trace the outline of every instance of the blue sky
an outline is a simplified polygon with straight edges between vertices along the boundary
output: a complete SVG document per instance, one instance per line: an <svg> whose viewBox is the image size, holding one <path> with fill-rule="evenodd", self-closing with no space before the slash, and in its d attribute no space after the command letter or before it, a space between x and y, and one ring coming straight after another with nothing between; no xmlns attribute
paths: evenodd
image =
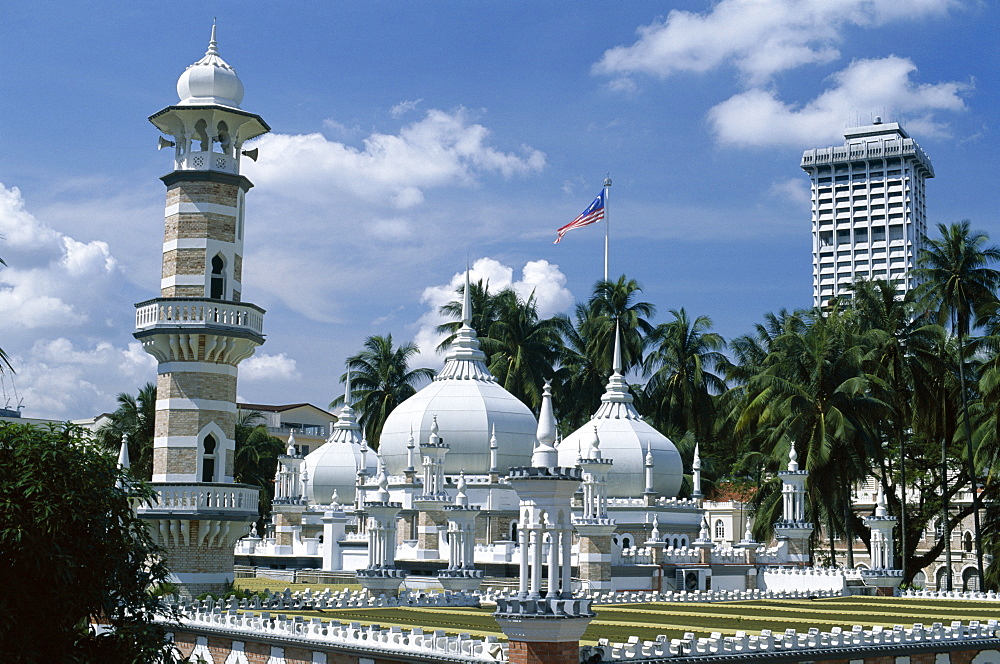
<svg viewBox="0 0 1000 664"><path fill-rule="evenodd" d="M158 133L145 118L176 100L176 77L205 52L213 16L218 20L219 52L238 72L247 90L242 107L262 115L274 131L258 141L261 158L245 172L256 185L248 197L244 298L266 308L267 344L241 368L240 397L251 402L325 404L338 393L343 362L373 333L422 344L422 363L435 367L435 308L448 297L468 259L478 275L537 295L544 315L570 310L602 274L603 232L596 226L572 232L554 246L555 231L587 206L611 174L611 272L636 278L665 321L673 307L709 316L726 339L748 332L765 312L811 304L808 181L798 166L803 149L841 143L843 128L880 116L902 122L929 155L938 174L927 186L931 223L970 219L1000 243L997 186L991 165L997 146L1000 8L993 2L970 0L724 0L717 2L443 2L233 3L219 2L129 3L102 10L92 3L7 3L0 27L0 258L0 343L16 364L15 384L28 416L75 418L113 409L115 395L155 378L155 365L132 340L133 304L158 294L164 187L158 180L170 167L170 155L154 150Z"/></svg>

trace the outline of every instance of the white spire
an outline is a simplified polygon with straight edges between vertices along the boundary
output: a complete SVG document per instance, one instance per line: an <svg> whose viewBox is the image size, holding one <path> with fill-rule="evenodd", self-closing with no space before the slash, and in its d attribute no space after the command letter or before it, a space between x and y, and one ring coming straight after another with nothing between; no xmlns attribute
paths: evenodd
<svg viewBox="0 0 1000 664"><path fill-rule="evenodd" d="M434 414L432 418L432 425L430 430L429 441L428 439L429 444L435 445L440 442L440 438L438 435L439 427L436 414Z"/></svg>
<svg viewBox="0 0 1000 664"><path fill-rule="evenodd" d="M411 472L415 470L415 445L413 433L413 427L411 423L407 444L407 460L408 466L406 470Z"/></svg>
<svg viewBox="0 0 1000 664"><path fill-rule="evenodd" d="M489 382L496 382L495 378L489 371L485 364L486 356L481 349L476 332L472 327L471 282L470 269L467 265L465 277L465 284L462 300L462 318L461 325L454 338L445 356L445 364L435 377L435 381L454 379L475 380Z"/></svg>
<svg viewBox="0 0 1000 664"><path fill-rule="evenodd" d="M345 393L344 402L346 406L350 406L352 401L351 382L351 371L348 367L346 374L345 389Z"/></svg>
<svg viewBox="0 0 1000 664"><path fill-rule="evenodd" d="M289 433L286 450L286 454L289 456L296 456L295 447L295 442L294 431L290 431Z"/></svg>
<svg viewBox="0 0 1000 664"><path fill-rule="evenodd" d="M389 502L390 496L388 489L388 479L386 474L383 470L379 472L377 480L378 490L372 495L373 501L371 502L378 502L385 503Z"/></svg>
<svg viewBox="0 0 1000 664"><path fill-rule="evenodd" d="M490 457L490 464L489 473L495 473L499 472L498 465L498 442L496 436L496 427L494 422L491 428L491 435L489 443Z"/></svg>
<svg viewBox="0 0 1000 664"><path fill-rule="evenodd" d="M702 498L701 473L700 443L696 442L696 444L692 466L692 479L693 485L692 496L695 498Z"/></svg>
<svg viewBox="0 0 1000 664"><path fill-rule="evenodd" d="M619 322L616 319L615 336L615 340L613 358L613 372L620 375L622 369L621 348L621 335Z"/></svg>
<svg viewBox="0 0 1000 664"><path fill-rule="evenodd" d="M128 436L126 433L122 438L122 443L119 452L118 460L117 462L119 467L126 470L130 468L130 459L127 445L128 441Z"/></svg>
<svg viewBox="0 0 1000 664"><path fill-rule="evenodd" d="M457 493L455 501L455 505L464 507L468 505L468 498L466 493L467 485L464 470L463 470L460 475L457 485Z"/></svg>
<svg viewBox="0 0 1000 664"><path fill-rule="evenodd" d="M589 453L588 456L589 459L598 460L598 461L602 459L601 452L599 448L600 444L600 439L597 427L595 424L593 430L593 436L591 440Z"/></svg>
<svg viewBox="0 0 1000 664"><path fill-rule="evenodd" d="M330 504L333 505L338 505L339 503L339 499L338 492L336 488L334 488L334 489L331 496Z"/></svg>
<svg viewBox="0 0 1000 664"><path fill-rule="evenodd" d="M661 536L658 526L659 526L658 519L658 514L654 514L652 523L651 540L655 541L659 541Z"/></svg>
<svg viewBox="0 0 1000 664"><path fill-rule="evenodd" d="M650 494L654 493L653 482L654 460L651 447L651 441L647 438L646 445L647 451L646 451L644 467L645 473L645 487L643 493L646 494Z"/></svg>
<svg viewBox="0 0 1000 664"><path fill-rule="evenodd" d="M346 373L344 397L344 404L339 413L336 421L331 428L331 432L328 442L341 442L355 444L359 444L362 438L361 429L356 419L354 410L351 404L353 397L352 393L351 372L349 368Z"/></svg>
<svg viewBox="0 0 1000 664"><path fill-rule="evenodd" d="M798 457L795 447L795 442L791 441L790 449L789 454L789 458L788 471L795 472L799 470Z"/></svg>
<svg viewBox="0 0 1000 664"><path fill-rule="evenodd" d="M546 382L543 389L543 394L537 433L537 444L532 455L532 467L554 469L558 464L558 453L553 445L556 438L556 425L551 402L551 384Z"/></svg>
<svg viewBox="0 0 1000 664"><path fill-rule="evenodd" d="M884 517L888 515L883 486L879 484L876 503L875 517Z"/></svg>
<svg viewBox="0 0 1000 664"><path fill-rule="evenodd" d="M214 55L218 56L217 42L216 37L216 33L217 27L215 18L213 20L213 26L212 26L210 42L206 55Z"/></svg>

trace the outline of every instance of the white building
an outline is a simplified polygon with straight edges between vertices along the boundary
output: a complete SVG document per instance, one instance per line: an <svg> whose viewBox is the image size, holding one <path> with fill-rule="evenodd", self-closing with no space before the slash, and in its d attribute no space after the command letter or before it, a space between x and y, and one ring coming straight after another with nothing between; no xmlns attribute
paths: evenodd
<svg viewBox="0 0 1000 664"><path fill-rule="evenodd" d="M800 166L811 176L813 255L813 305L819 307L836 298L850 297L852 281L859 278L893 281L901 295L918 284L912 272L926 233L925 179L934 177L934 170L927 156L898 123L882 123L881 118L875 118L874 124L846 129L844 145L810 149L804 152Z"/></svg>

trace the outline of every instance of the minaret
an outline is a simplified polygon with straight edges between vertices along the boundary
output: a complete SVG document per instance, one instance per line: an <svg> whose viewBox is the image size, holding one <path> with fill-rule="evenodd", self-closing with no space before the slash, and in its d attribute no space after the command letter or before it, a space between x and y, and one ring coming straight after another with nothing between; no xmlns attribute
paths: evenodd
<svg viewBox="0 0 1000 664"><path fill-rule="evenodd" d="M589 581L589 589L599 591L612 590L611 565L612 535L616 528L616 521L608 516L607 476L613 464L613 460L603 458L600 448L600 438L595 425L589 449L584 456L582 452L578 464L583 474L583 516L574 518L574 526L579 535L579 577Z"/></svg>
<svg viewBox="0 0 1000 664"><path fill-rule="evenodd" d="M480 511L480 507L470 505L466 492L467 483L463 472L457 482L457 493L454 503L445 507L448 523L449 564L447 569L437 571L438 579L444 589L451 591L473 591L479 588L483 579L483 571L475 568L474 561L475 535L475 521Z"/></svg>
<svg viewBox="0 0 1000 664"><path fill-rule="evenodd" d="M888 515L883 488L880 484L877 496L877 502L874 515L865 517L864 521L871 531L870 546L871 553L870 564L870 569L861 571L866 585L876 587L879 595L892 596L902 580L902 570L895 569L894 558L894 539L893 532L897 519Z"/></svg>
<svg viewBox="0 0 1000 664"><path fill-rule="evenodd" d="M443 510L450 500L445 489L444 461L449 447L438 435L439 429L436 414L433 418L430 434L427 441L420 444L420 452L422 460L422 493L413 499L413 507L418 510L417 519L417 544L416 557L421 560L440 560L443 535L447 530L447 520Z"/></svg>
<svg viewBox="0 0 1000 664"><path fill-rule="evenodd" d="M555 422L552 416L550 391L545 389L538 430L538 443L532 456L532 467L512 468L507 480L519 497L519 524L518 533L520 548L519 590L516 596L498 598L494 616L509 641L508 659L513 664L574 664L579 661L579 640L594 616L589 599L574 598L571 580L572 497L580 485L582 475L579 468L557 467L558 454L552 444L555 440Z"/></svg>
<svg viewBox="0 0 1000 664"><path fill-rule="evenodd" d="M780 544L785 544L784 549L787 562L803 565L811 564L809 540L813 530L813 524L805 520L805 485L808 475L807 471L799 469L798 457L793 440L790 447L788 469L777 474L782 481L783 519L775 524L775 534Z"/></svg>
<svg viewBox="0 0 1000 664"><path fill-rule="evenodd" d="M696 442L692 466L692 485L693 483L692 497L700 507L702 503L703 496L702 492L701 471L700 444Z"/></svg>
<svg viewBox="0 0 1000 664"><path fill-rule="evenodd" d="M395 597L406 572L395 568L396 538L396 518L402 507L401 503L391 502L388 490L388 480L383 466L379 471L377 482L378 488L365 503L365 511L368 521L367 529L369 550L369 563L367 569L359 569L356 573L360 584L374 594L384 594Z"/></svg>
<svg viewBox="0 0 1000 664"><path fill-rule="evenodd" d="M260 116L240 109L244 88L235 71L219 56L214 28L206 55L184 71L177 82L179 101L148 118L168 138L160 137L160 147L174 147L173 171L161 178L167 188L160 297L136 305L136 337L158 362L157 396L153 464L154 502L139 511L151 524L183 595L222 589L233 577L233 545L257 516L258 488L233 483L235 443L237 365L263 343L263 308L242 301L242 271L244 232L244 195L253 185L239 172L242 155L256 158L256 150L243 152L243 143L270 130Z"/></svg>
<svg viewBox="0 0 1000 664"><path fill-rule="evenodd" d="M296 540L301 533L302 515L306 507L304 498L305 492L302 479L304 471L304 457L296 452L294 433L290 431L285 454L277 456L278 466L275 476L275 491L272 503L272 517L276 539L277 553L293 554Z"/></svg>

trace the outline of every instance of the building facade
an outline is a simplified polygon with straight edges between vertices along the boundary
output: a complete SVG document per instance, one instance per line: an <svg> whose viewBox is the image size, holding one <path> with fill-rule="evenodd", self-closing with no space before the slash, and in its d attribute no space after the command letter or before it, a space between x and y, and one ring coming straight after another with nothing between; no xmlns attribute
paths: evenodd
<svg viewBox="0 0 1000 664"><path fill-rule="evenodd" d="M894 284L900 295L918 285L913 270L926 233L926 211L925 180L935 176L929 158L898 123L884 123L877 117L873 124L846 129L844 145L805 150L800 165L811 177L813 306L820 307L851 296L851 285L857 279L887 280Z"/></svg>

